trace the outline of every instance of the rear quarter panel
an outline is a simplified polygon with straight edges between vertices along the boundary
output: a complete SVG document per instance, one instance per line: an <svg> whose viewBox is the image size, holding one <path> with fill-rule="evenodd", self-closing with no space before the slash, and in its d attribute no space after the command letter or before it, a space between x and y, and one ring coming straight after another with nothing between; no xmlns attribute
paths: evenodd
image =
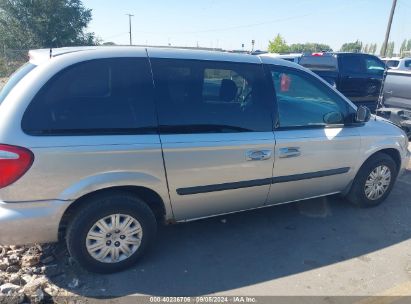
<svg viewBox="0 0 411 304"><path fill-rule="evenodd" d="M25 147L29 149L34 153L35 159L33 165L25 175L12 185L0 190L0 201L14 202L56 200L73 201L85 194L98 190L116 186L144 186L156 192L163 199L168 218L172 218L172 212L169 199L159 136L153 135L49 136L29 136L22 131L21 122L25 110L35 95L50 78L65 67L82 61L101 58L124 57L146 57L145 49L135 49L95 52L79 52L54 58L40 65L16 85L1 105L0 116L0 143Z"/></svg>

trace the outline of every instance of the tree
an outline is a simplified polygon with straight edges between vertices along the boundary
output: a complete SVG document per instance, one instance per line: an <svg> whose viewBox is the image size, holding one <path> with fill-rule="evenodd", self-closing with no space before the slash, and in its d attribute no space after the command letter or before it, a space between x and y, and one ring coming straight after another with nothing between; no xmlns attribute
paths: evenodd
<svg viewBox="0 0 411 304"><path fill-rule="evenodd" d="M289 52L296 53L308 53L326 51L332 51L331 47L329 45L317 43L312 43L306 42L308 43L300 44L291 44L289 47Z"/></svg>
<svg viewBox="0 0 411 304"><path fill-rule="evenodd" d="M406 50L407 52L407 39L405 39L402 43L400 49L400 55L401 57Z"/></svg>
<svg viewBox="0 0 411 304"><path fill-rule="evenodd" d="M285 40L280 36L282 35L278 34L273 41L269 41L268 50L269 52L274 53L285 53L289 52L289 48Z"/></svg>
<svg viewBox="0 0 411 304"><path fill-rule="evenodd" d="M92 18L91 10L84 7L81 0L0 0L0 45L4 45L8 48L20 49L37 48L41 47L46 48L79 45L93 45L99 43L94 34L84 31Z"/></svg>
<svg viewBox="0 0 411 304"><path fill-rule="evenodd" d="M392 57L394 53L394 49L395 45L393 41L389 42L388 42L386 50L386 54L383 54L384 46L385 44L383 43L381 47L380 54L380 56L391 57Z"/></svg>
<svg viewBox="0 0 411 304"><path fill-rule="evenodd" d="M354 41L356 42L352 42L344 43L341 48L340 51L345 52L361 52L362 48L362 42L358 40Z"/></svg>
<svg viewBox="0 0 411 304"><path fill-rule="evenodd" d="M366 44L363 49L362 52L365 53L369 53L369 49L370 49L368 44Z"/></svg>
<svg viewBox="0 0 411 304"><path fill-rule="evenodd" d="M395 45L393 41L391 42L389 42L387 48L387 57L392 57L394 54L394 49Z"/></svg>
<svg viewBox="0 0 411 304"><path fill-rule="evenodd" d="M409 39L407 43L406 49L407 51L411 51L411 39Z"/></svg>
<svg viewBox="0 0 411 304"><path fill-rule="evenodd" d="M377 44L375 43L373 44L371 44L369 49L369 53L371 54L375 54L377 50Z"/></svg>

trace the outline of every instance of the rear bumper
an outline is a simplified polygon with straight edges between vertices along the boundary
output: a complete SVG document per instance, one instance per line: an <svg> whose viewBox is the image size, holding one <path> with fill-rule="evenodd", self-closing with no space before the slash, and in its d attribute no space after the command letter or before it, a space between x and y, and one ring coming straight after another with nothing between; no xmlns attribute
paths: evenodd
<svg viewBox="0 0 411 304"><path fill-rule="evenodd" d="M0 245L18 245L34 243L39 243L54 242L58 240L58 230L61 219L70 202L68 201L49 200L47 201L23 202L7 203L0 201Z"/></svg>

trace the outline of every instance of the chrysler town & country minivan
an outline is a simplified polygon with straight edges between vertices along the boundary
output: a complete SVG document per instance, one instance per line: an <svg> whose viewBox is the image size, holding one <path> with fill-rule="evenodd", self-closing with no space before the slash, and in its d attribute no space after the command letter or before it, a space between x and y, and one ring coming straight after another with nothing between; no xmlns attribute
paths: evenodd
<svg viewBox="0 0 411 304"><path fill-rule="evenodd" d="M71 256L89 271L107 273L122 270L134 264L154 240L158 222L172 223L334 194L346 196L349 201L361 207L377 206L388 196L398 175L403 171L409 159L408 140L403 131L381 118L371 117L368 108L357 107L315 74L297 64L269 57L207 51L127 47L88 47L30 51L30 61L13 75L0 94L0 244L18 244L50 242L65 240Z"/></svg>

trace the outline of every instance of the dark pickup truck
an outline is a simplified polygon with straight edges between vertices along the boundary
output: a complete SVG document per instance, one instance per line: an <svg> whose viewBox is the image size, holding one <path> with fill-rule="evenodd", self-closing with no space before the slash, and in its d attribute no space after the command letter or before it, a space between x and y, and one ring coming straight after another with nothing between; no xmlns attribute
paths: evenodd
<svg viewBox="0 0 411 304"><path fill-rule="evenodd" d="M364 105L370 108L370 110L375 111L380 91L385 68L385 64L378 57L371 55L359 53L333 53L328 52L324 53L315 53L307 55L303 55L300 60L299 64L311 70L317 74L339 90L344 95L357 105Z"/></svg>
<svg viewBox="0 0 411 304"><path fill-rule="evenodd" d="M390 120L401 128L407 133L409 138L411 138L411 72L400 71L396 70L388 70L383 89L382 102L382 107L376 111L378 115Z"/></svg>

